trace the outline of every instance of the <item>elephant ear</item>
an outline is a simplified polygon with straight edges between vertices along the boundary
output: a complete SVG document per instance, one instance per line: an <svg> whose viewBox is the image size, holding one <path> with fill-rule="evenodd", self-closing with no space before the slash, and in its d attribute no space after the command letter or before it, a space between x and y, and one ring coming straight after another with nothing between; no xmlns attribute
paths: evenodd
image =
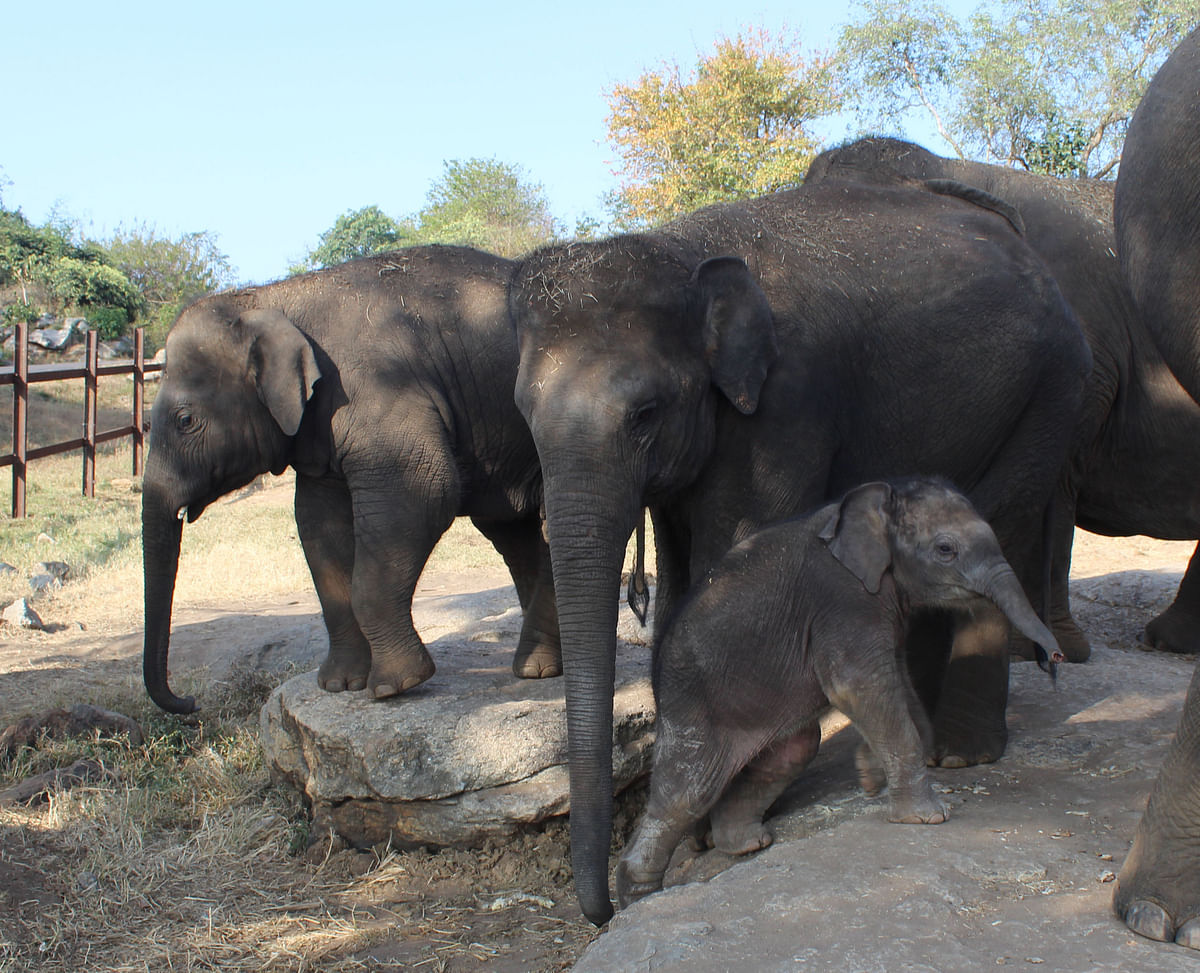
<svg viewBox="0 0 1200 973"><path fill-rule="evenodd" d="M750 415L757 409L760 392L770 366L778 352L772 312L765 295L741 258L729 256L706 259L694 270L690 286L702 323L706 354L712 373L713 382L742 414Z"/></svg>
<svg viewBox="0 0 1200 973"><path fill-rule="evenodd" d="M236 324L249 340L249 358L259 397L283 432L290 437L297 433L305 408L321 375L311 346L304 334L281 312L274 309L255 309L242 313Z"/></svg>
<svg viewBox="0 0 1200 973"><path fill-rule="evenodd" d="M865 484L849 492L831 514L818 535L837 559L858 578L871 594L879 593L882 576L891 564L891 555L889 539L889 509L892 499L892 489L887 483L878 482Z"/></svg>

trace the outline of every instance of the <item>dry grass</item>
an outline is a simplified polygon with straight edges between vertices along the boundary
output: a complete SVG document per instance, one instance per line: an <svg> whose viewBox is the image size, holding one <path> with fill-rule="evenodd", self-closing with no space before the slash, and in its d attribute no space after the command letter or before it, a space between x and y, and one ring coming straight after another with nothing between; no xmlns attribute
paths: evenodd
<svg viewBox="0 0 1200 973"><path fill-rule="evenodd" d="M101 455L95 501L79 497L79 455L40 460L30 467L30 518L20 522L0 516L0 557L20 570L0 580L0 605L30 593L26 578L39 560L65 560L72 570L62 589L32 599L44 619L68 621L57 634L0 630L0 680L26 691L7 695L5 710L34 713L81 700L123 712L140 722L146 742L136 747L121 739L48 740L0 760L0 788L86 757L102 762L106 779L57 794L43 805L0 807L0 973L38 971L341 971L390 969L471 970L507 955L510 969L565 969L593 934L569 897L564 824L503 845L470 851L400 852L385 847L366 853L318 842L326 853L308 861L309 823L301 796L272 785L258 741L258 711L277 677L242 668L220 682L197 687L181 677L178 692L204 691L204 711L186 720L163 715L146 698L132 658L99 666L66 655L64 639L85 639L102 655L109 636L136 634L141 626L140 484L130 476L127 446ZM291 510L291 478L284 476L212 508L185 530L176 605L235 606L312 589ZM453 527L434 555L433 570L466 571L499 564L498 555L465 521Z"/></svg>

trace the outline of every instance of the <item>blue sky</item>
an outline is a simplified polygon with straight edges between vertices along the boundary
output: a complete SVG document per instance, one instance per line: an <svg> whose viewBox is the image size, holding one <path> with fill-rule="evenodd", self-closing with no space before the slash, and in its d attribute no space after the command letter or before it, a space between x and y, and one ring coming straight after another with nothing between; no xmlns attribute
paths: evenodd
<svg viewBox="0 0 1200 973"><path fill-rule="evenodd" d="M149 224L164 234L209 230L244 283L281 277L343 212L374 204L396 218L418 211L447 160L482 157L520 166L528 180L542 184L553 213L570 227L581 214L605 217L602 197L616 186L614 154L605 142L605 91L669 60L689 67L721 37L756 27L796 32L805 51L831 49L850 12L843 3L620 0L585 4L562 2L287 3L66 3L12 4L5 14L6 123L0 142L0 198L38 224L56 212L81 222L85 234L101 239L122 225Z"/></svg>

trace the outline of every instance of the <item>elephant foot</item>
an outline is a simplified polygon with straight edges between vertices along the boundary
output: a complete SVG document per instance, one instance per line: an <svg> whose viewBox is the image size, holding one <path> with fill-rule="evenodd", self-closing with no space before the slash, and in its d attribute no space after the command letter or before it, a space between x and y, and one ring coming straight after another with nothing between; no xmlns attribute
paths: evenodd
<svg viewBox="0 0 1200 973"><path fill-rule="evenodd" d="M317 678L319 687L329 692L357 691L366 688L371 667L371 657L368 653L349 655L331 652L319 669Z"/></svg>
<svg viewBox="0 0 1200 973"><path fill-rule="evenodd" d="M372 697L378 699L390 698L413 688L429 679L437 669L433 661L426 652L424 659L416 666L390 668L377 664L373 666L366 688Z"/></svg>
<svg viewBox="0 0 1200 973"><path fill-rule="evenodd" d="M556 677L562 675L561 653L557 643L539 642L531 641L527 643L523 637L512 661L513 674L519 678L534 679Z"/></svg>
<svg viewBox="0 0 1200 973"><path fill-rule="evenodd" d="M715 827L712 835L714 848L722 853L734 856L746 855L769 847L774 841L773 832L760 821L754 820L737 824L727 823L719 827Z"/></svg>
<svg viewBox="0 0 1200 973"><path fill-rule="evenodd" d="M1006 733L1000 734L993 733L972 738L960 738L948 741L939 740L935 743L934 754L927 764L948 769L957 769L994 762L1002 756L1006 746Z"/></svg>
<svg viewBox="0 0 1200 973"><path fill-rule="evenodd" d="M1161 942L1173 942L1192 949L1200 949L1200 846L1175 829L1160 826L1154 827L1148 820L1152 813L1149 807L1139 826L1131 849L1118 875L1113 894L1113 910L1130 930L1144 937ZM1160 794L1156 791L1151 800L1151 806Z"/></svg>
<svg viewBox="0 0 1200 973"><path fill-rule="evenodd" d="M893 794L889 805L888 820L893 823L916 824L940 824L948 820L950 814L948 806L935 795L926 780L921 793L905 797Z"/></svg>
<svg viewBox="0 0 1200 973"><path fill-rule="evenodd" d="M1138 899L1129 903L1123 914L1117 914L1130 930L1146 938L1161 942L1171 942L1193 949L1200 949L1200 917L1193 918L1177 926L1167 911L1154 902Z"/></svg>
<svg viewBox="0 0 1200 973"><path fill-rule="evenodd" d="M663 874L642 870L622 857L616 869L616 888L619 907L624 909L634 902L662 888Z"/></svg>
<svg viewBox="0 0 1200 973"><path fill-rule="evenodd" d="M1142 635L1143 643L1159 651L1183 654L1193 654L1200 653L1200 616L1173 604L1168 609L1148 623Z"/></svg>
<svg viewBox="0 0 1200 973"><path fill-rule="evenodd" d="M866 796L873 797L881 793L887 783L886 774L881 764L868 744L864 742L859 744L855 754L855 762L860 784Z"/></svg>

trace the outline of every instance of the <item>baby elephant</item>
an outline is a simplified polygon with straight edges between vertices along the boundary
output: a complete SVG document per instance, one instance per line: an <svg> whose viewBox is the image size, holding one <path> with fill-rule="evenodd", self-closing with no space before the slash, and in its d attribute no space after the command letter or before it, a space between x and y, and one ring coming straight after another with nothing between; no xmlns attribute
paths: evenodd
<svg viewBox="0 0 1200 973"><path fill-rule="evenodd" d="M820 736L818 718L830 703L851 718L881 764L889 786L889 821L940 824L949 812L932 790L926 774L927 720L909 681L900 649L907 615L916 606L967 611L986 597L998 606L1021 633L1045 650L1051 664L1063 660L1056 642L1030 606L990 527L959 492L940 480L916 479L893 483L868 483L810 515L764 528L733 548L684 601L660 647L656 672L658 726L648 807L618 865L617 884L621 906L660 888L673 849L710 811L714 846L738 855L765 847L773 840L762 822L768 808L817 752Z"/></svg>

